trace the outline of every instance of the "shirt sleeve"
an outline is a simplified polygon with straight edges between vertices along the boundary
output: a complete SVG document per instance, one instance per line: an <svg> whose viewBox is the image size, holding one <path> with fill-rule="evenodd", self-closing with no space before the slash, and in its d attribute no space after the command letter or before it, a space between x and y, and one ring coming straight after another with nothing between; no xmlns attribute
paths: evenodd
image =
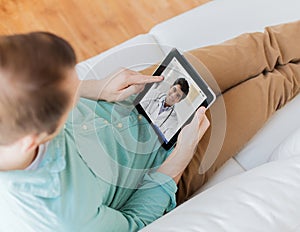
<svg viewBox="0 0 300 232"><path fill-rule="evenodd" d="M177 187L173 179L161 173L155 172L156 173L146 174L140 187L125 204L121 209L113 209L107 206L103 205L99 208L99 213L97 216L98 220L94 220L97 225L91 225L93 229L97 228L100 231L116 231L120 232L137 231L160 217L165 213L173 209L176 205L175 192L176 194Z"/></svg>

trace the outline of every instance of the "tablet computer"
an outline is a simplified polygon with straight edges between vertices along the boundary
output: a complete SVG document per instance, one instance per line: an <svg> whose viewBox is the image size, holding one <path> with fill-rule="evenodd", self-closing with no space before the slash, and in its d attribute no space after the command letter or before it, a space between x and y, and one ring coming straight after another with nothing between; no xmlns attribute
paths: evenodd
<svg viewBox="0 0 300 232"><path fill-rule="evenodd" d="M184 56L174 47L165 58L153 74L155 76L159 75L164 77L164 80L158 83L147 84L144 89L136 98L134 103L138 112L146 118L152 126L158 136L158 138L164 148L168 150L176 144L177 138L181 128L190 122L196 110L201 106L209 108L216 98L215 94L203 79L200 74L196 71Z"/></svg>

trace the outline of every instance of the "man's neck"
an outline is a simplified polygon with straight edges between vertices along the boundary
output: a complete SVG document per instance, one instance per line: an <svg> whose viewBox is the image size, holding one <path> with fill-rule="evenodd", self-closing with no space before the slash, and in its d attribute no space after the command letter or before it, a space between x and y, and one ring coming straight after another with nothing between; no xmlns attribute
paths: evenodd
<svg viewBox="0 0 300 232"><path fill-rule="evenodd" d="M10 149L0 148L0 171L25 170L36 158L38 153L39 148L37 145L37 147L25 154L20 154L15 151Z"/></svg>
<svg viewBox="0 0 300 232"><path fill-rule="evenodd" d="M164 101L163 104L164 108L171 107L171 106L166 103L166 101Z"/></svg>

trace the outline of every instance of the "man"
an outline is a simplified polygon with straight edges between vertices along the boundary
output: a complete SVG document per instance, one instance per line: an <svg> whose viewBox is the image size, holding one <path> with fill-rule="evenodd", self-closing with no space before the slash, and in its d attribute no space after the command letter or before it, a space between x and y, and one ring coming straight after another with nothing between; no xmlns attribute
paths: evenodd
<svg viewBox="0 0 300 232"><path fill-rule="evenodd" d="M76 58L73 50L67 42L53 34L40 32L0 37L0 197L0 231L137 231L176 206L175 194L182 171L192 158L195 147L209 125L203 108L199 110L192 124L184 129L178 141L179 147L168 153L156 146L155 135L149 134L148 125L144 118L140 119L134 110L128 115L125 106L119 112L115 111L116 105L108 101L121 101L142 90L145 83L162 81L162 77L145 76L129 70L125 70L103 80L79 81L75 71ZM131 141L127 132L143 142ZM89 162L91 157L100 159L97 163ZM193 139L186 139L188 134L194 134ZM191 147L182 146L188 142L193 143ZM145 138L147 143L149 150L145 149Z"/></svg>
<svg viewBox="0 0 300 232"><path fill-rule="evenodd" d="M190 53L204 63L212 73L220 87L226 108L226 136L221 150L216 161L205 174L199 172L199 166L209 144L211 133L205 133L209 125L204 109L200 107L191 123L183 128L179 134L176 147L168 153L156 146L155 136L145 118L140 118L135 110L128 104L117 105L109 102L127 99L130 95L141 91L146 83L162 81L160 77L145 76L135 72L127 70L100 81L95 80L79 82L74 71L75 57L72 48L63 40L51 34L41 33L0 37L0 197L0 231L136 231L153 221L175 206L176 185L179 181L177 201L182 202L192 195L225 161L237 153L265 123L272 114L300 92L300 21L266 28L264 33L245 34L219 45L194 50ZM80 84L77 95L82 97L78 103L74 95ZM100 162L91 162L90 155L98 158ZM76 107L69 115L69 112L76 102Z"/></svg>
<svg viewBox="0 0 300 232"><path fill-rule="evenodd" d="M185 78L178 78L172 85L169 90L167 94L161 92L156 89L149 91L145 100L142 100L141 104L153 122L160 130L164 136L166 140L170 140L175 133L178 125L178 117L175 108L175 104L181 101L188 95L189 91L189 84Z"/></svg>

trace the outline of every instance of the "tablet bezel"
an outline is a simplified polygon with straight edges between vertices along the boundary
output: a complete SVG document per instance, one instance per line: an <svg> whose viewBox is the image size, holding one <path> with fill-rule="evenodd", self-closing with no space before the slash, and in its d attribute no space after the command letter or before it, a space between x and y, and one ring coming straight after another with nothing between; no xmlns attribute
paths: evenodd
<svg viewBox="0 0 300 232"><path fill-rule="evenodd" d="M159 76L167 67L173 59L175 57L182 66L199 87L203 91L207 97L202 103L192 114L184 124L178 130L172 138L167 143L164 138L164 137L158 128L153 124L151 120L143 108L139 103L147 93L154 83L146 84L145 89L134 99L134 104L138 112L144 116L151 125L154 130L158 136L159 141L164 149L168 150L176 144L178 136L182 128L191 121L197 109L202 106L209 108L216 99L216 95L203 79L201 76L193 67L183 55L179 53L179 51L174 47L168 54L158 67L153 74L153 76Z"/></svg>

